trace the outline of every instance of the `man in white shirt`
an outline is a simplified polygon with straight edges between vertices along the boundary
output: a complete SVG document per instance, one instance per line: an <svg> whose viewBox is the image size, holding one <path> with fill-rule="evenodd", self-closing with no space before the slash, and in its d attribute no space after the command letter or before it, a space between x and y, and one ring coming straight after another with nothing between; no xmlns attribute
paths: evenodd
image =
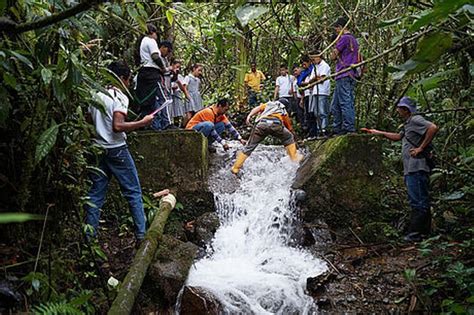
<svg viewBox="0 0 474 315"><path fill-rule="evenodd" d="M104 149L103 153L100 157L98 167L102 172L91 172L92 185L89 192L90 204L86 204L86 223L92 228L87 233L88 240L96 236L100 217L100 210L104 203L109 182L112 176L116 178L123 194L129 205L135 226L135 234L138 241L144 238L146 227L146 220L143 208L141 188L136 168L126 143L126 132L150 125L154 119L154 115L147 115L138 121L128 122L124 121L127 115L129 102L128 97L121 91L121 87L111 85L107 87L108 94L97 92L97 98L104 106L103 111L93 105L89 107L88 120L93 123L96 130L95 143ZM126 63L121 61L116 61L109 64L109 69L119 77L125 87L129 86L131 72Z"/></svg>
<svg viewBox="0 0 474 315"><path fill-rule="evenodd" d="M312 94L311 101L309 106L311 115L314 115L316 123L316 128L312 133L310 130L310 136L326 135L327 133L329 106L330 82L331 81L328 80L316 85L312 89ZM330 75L330 67L323 59L320 52L318 51L312 56L313 66L314 64L313 72L310 79L307 84L311 84L324 78Z"/></svg>
<svg viewBox="0 0 474 315"><path fill-rule="evenodd" d="M274 93L274 99L277 100L277 99L284 98L288 100L288 104L291 104L286 109L288 113L292 114L294 111L292 107L293 103L292 98L292 80L288 72L288 67L282 63L280 66L280 76L276 80L275 88Z"/></svg>
<svg viewBox="0 0 474 315"><path fill-rule="evenodd" d="M161 107L163 107L156 116L150 128L156 130L162 130L167 128L171 125L171 121L167 105L172 103L170 83L170 67L166 57L172 52L172 43L168 41L163 41L158 44L156 40L157 38L156 27L151 24L147 24L148 30L147 35L142 38L140 45L140 59L142 67L140 69L137 78L136 96L137 100L140 105L140 112L142 116L146 115Z"/></svg>

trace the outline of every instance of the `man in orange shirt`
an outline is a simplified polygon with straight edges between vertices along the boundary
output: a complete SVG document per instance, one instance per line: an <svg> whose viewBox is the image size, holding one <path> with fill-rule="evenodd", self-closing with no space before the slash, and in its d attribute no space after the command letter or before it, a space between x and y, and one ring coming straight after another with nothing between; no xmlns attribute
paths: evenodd
<svg viewBox="0 0 474 315"><path fill-rule="evenodd" d="M243 151L238 153L237 158L231 170L233 174L237 174L245 161L248 157L255 149L259 143L263 141L269 134L281 140L287 151L292 161L298 162L303 158L297 151L290 119L285 107L289 106L289 101L285 98L280 98L278 101L268 102L254 108L247 117L246 123L250 126L252 117L258 114L260 114L256 121L256 125Z"/></svg>
<svg viewBox="0 0 474 315"><path fill-rule="evenodd" d="M233 126L228 119L225 114L228 110L230 105L228 100L224 98L218 101L217 104L205 108L196 113L186 125L186 130L194 130L200 132L208 138L208 143L210 144L216 141L221 144L226 152L230 147L223 140L220 135L227 128L234 138L238 140L245 146L245 142L237 130Z"/></svg>

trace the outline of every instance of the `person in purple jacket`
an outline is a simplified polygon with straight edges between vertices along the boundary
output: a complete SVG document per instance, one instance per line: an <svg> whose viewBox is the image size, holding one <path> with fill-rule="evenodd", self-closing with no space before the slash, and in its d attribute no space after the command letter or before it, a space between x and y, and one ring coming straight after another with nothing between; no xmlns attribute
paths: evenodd
<svg viewBox="0 0 474 315"><path fill-rule="evenodd" d="M355 132L355 110L354 106L355 98L356 74L356 70L353 69L336 76L336 84L331 107L332 112L334 119L333 132L338 135ZM335 46L331 55L331 59L336 61L336 73L358 62L359 54L359 43L346 27L347 19L343 17L339 17L333 25L337 34L342 33Z"/></svg>

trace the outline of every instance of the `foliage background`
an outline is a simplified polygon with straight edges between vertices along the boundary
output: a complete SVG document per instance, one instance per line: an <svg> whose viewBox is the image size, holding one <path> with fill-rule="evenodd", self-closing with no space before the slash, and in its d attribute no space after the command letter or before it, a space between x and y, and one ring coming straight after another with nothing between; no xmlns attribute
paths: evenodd
<svg viewBox="0 0 474 315"><path fill-rule="evenodd" d="M250 61L255 61L268 78L263 94L271 98L279 65L284 62L290 66L297 63L302 53L329 46L334 31L330 24L340 15L351 17L349 28L359 40L364 58L379 57L367 65L367 72L357 88L357 125L395 130L400 122L395 116L394 105L402 95L407 94L416 99L422 112L442 128L435 141L440 163L432 176L436 230L442 237L427 243L428 248L464 243L472 238L473 161L474 157L473 134L474 125L472 101L473 89L473 5L467 0L399 1L359 0L335 1L325 0L278 2L274 1L259 5L242 1L224 2L172 3L168 1L141 2L131 1L82 1L90 6L81 13L48 26L20 33L8 27L14 22L24 26L72 8L80 1L34 0L0 1L2 36L0 47L0 181L1 211L46 215L48 227L44 239L58 273L63 274L65 269L61 262L81 260L69 285L59 277L51 282L51 272L43 279L46 266L41 262L25 280L30 286L29 294L33 303L70 301L80 296L89 297L79 301L87 309L90 296L83 286L91 288L94 281L88 282L90 269L80 269L89 259L80 247L84 205L88 187L87 172L91 167L89 161L97 152L91 141L94 131L83 119L88 105L100 106L93 97L112 78L104 68L111 60L124 59L137 70L134 60L138 40L148 22L155 23L160 29L161 38L172 39L175 45L174 57L182 59L187 67L197 62L205 65L203 93L207 105L225 94L235 99L234 114L246 110L243 77ZM439 295L437 308L446 311L472 306L473 285L472 277L455 282L441 281L436 289ZM36 253L43 225L34 221L21 224L2 225L0 236L6 244L20 244L25 252ZM439 263L442 275L451 274L455 259L458 269L468 268L462 253ZM387 145L385 152L394 169L393 176L399 176L399 145ZM383 52L403 42L400 48L388 53Z"/></svg>

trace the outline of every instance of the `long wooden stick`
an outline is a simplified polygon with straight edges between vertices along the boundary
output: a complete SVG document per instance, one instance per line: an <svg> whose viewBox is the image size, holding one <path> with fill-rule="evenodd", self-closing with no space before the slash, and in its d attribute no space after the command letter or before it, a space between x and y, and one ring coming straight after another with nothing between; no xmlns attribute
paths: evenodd
<svg viewBox="0 0 474 315"><path fill-rule="evenodd" d="M325 81L333 78L339 75L352 70L366 64L376 60L401 47L411 42L432 31L432 29L426 29L426 30L388 49L379 54L356 64L354 64L340 71L325 77L308 85L304 87L299 88L300 92L310 88Z"/></svg>
<svg viewBox="0 0 474 315"><path fill-rule="evenodd" d="M112 305L108 313L109 315L122 314L131 314L135 301L149 266L150 265L158 246L158 241L162 236L166 222L171 211L176 204L176 199L173 195L169 194L161 200L159 209L148 230L144 240L137 252L127 275L124 280Z"/></svg>

